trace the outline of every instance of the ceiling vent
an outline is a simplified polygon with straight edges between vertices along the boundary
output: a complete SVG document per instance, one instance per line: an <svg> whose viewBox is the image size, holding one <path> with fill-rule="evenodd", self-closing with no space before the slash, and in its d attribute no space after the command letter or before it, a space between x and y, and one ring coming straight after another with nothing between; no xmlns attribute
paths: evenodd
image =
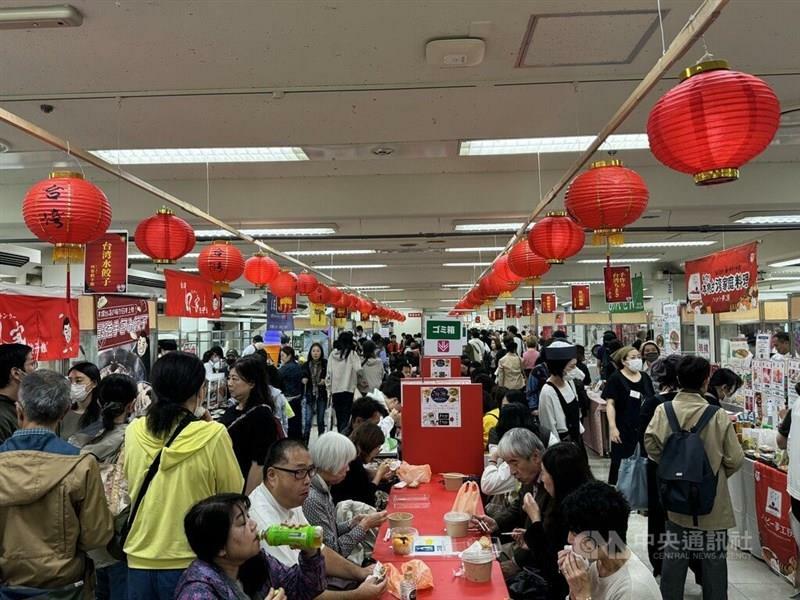
<svg viewBox="0 0 800 600"><path fill-rule="evenodd" d="M485 43L482 39L474 38L458 38L454 39L439 39L428 42L426 46L426 60L429 65L442 68L458 68L475 66L482 63L485 53Z"/></svg>

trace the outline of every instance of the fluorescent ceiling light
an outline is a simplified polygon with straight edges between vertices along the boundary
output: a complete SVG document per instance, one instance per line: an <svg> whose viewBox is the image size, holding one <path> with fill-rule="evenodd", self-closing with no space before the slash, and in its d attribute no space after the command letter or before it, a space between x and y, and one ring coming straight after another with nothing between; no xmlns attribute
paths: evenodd
<svg viewBox="0 0 800 600"><path fill-rule="evenodd" d="M127 259L136 261L141 260L146 260L148 261L153 259L145 254L129 254ZM201 255L198 253L190 253L185 255L180 259L196 259Z"/></svg>
<svg viewBox="0 0 800 600"><path fill-rule="evenodd" d="M560 304L562 307L571 306L573 303L571 301Z"/></svg>
<svg viewBox="0 0 800 600"><path fill-rule="evenodd" d="M293 227L291 228L271 228L249 229L240 229L242 233L255 237L277 237L300 236L311 236L330 235L336 233L335 229L331 227ZM195 232L197 238L205 238L209 239L222 238L232 238L235 236L226 230L199 230Z"/></svg>
<svg viewBox="0 0 800 600"><path fill-rule="evenodd" d="M455 289L468 289L472 288L474 284L442 284L443 289L444 288Z"/></svg>
<svg viewBox="0 0 800 600"><path fill-rule="evenodd" d="M554 137L478 140L468 140L460 142L459 155L464 156L479 156L575 152L582 152L586 150L597 136L566 136L564 137ZM617 134L608 136L607 140L600 146L599 151L649 149L648 138L646 134Z"/></svg>
<svg viewBox="0 0 800 600"><path fill-rule="evenodd" d="M651 263L660 261L662 259L655 257L648 257L644 258L612 258L610 262L613 263ZM581 264L605 264L608 259L584 259L576 261Z"/></svg>
<svg viewBox="0 0 800 600"><path fill-rule="evenodd" d="M216 163L243 163L305 161L310 160L301 147L241 147L239 148L187 148L96 150L90 153L112 164L138 165L149 164L193 164Z"/></svg>
<svg viewBox="0 0 800 600"><path fill-rule="evenodd" d="M683 247L693 247L710 246L717 242L713 240L696 240L694 241L681 241L659 242L627 242L622 244L621 247L626 248L660 248Z"/></svg>
<svg viewBox="0 0 800 600"><path fill-rule="evenodd" d="M350 286L354 289L359 290L385 290L391 287L388 285L365 285L363 286Z"/></svg>
<svg viewBox="0 0 800 600"><path fill-rule="evenodd" d="M377 251L373 249L351 249L347 250L311 250L289 251L285 251L284 254L291 256L322 256L327 255L334 256L357 255L362 255L375 254Z"/></svg>
<svg viewBox="0 0 800 600"><path fill-rule="evenodd" d="M568 280L566 281L562 281L562 283L572 285L600 285L604 284L604 280Z"/></svg>
<svg viewBox="0 0 800 600"><path fill-rule="evenodd" d="M442 267L443 266L448 267L482 267L489 266L493 263L489 262L447 262L449 263L443 263Z"/></svg>
<svg viewBox="0 0 800 600"><path fill-rule="evenodd" d="M373 290L370 291L382 293L385 292L404 292L405 290L401 288L382 288L384 289ZM367 290L363 288L353 288L360 292L365 292L371 290Z"/></svg>
<svg viewBox="0 0 800 600"><path fill-rule="evenodd" d="M380 300L379 303L388 305L393 304L398 304L407 303L407 300Z"/></svg>
<svg viewBox="0 0 800 600"><path fill-rule="evenodd" d="M445 248L445 252L452 253L461 253L484 252L492 252L496 253L504 250L504 246L500 246L496 247L474 247L452 248Z"/></svg>
<svg viewBox="0 0 800 600"><path fill-rule="evenodd" d="M182 268L181 271L188 272L199 272L199 268Z"/></svg>
<svg viewBox="0 0 800 600"><path fill-rule="evenodd" d="M654 299L654 296L650 295L645 295L647 296L643 296L643 300L650 300Z"/></svg>
<svg viewBox="0 0 800 600"><path fill-rule="evenodd" d="M456 224L454 230L464 232L488 232L511 231L517 231L522 226L522 222L501 222L497 223L462 223ZM533 222L529 225L532 226Z"/></svg>
<svg viewBox="0 0 800 600"><path fill-rule="evenodd" d="M796 224L800 223L800 214L776 214L772 215L756 215L738 218L734 221L735 223L756 225L769 224Z"/></svg>
<svg viewBox="0 0 800 600"><path fill-rule="evenodd" d="M781 267L786 267L800 265L800 258L794 258L786 260L772 263L768 263L770 267L780 268Z"/></svg>
<svg viewBox="0 0 800 600"><path fill-rule="evenodd" d="M793 277L791 276L776 276L778 277L769 276L761 281L763 282L782 281L800 281L800 274Z"/></svg>
<svg viewBox="0 0 800 600"><path fill-rule="evenodd" d="M383 264L355 264L351 265L313 265L313 269L326 270L338 270L361 269L370 269L385 268L389 265Z"/></svg>

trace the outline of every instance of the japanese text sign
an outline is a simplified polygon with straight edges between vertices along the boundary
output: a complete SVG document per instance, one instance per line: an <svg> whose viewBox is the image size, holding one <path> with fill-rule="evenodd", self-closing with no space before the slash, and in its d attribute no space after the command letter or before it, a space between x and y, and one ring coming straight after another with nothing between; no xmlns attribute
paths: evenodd
<svg viewBox="0 0 800 600"><path fill-rule="evenodd" d="M429 319L426 323L426 339L461 339L461 327L459 322L455 320L441 320Z"/></svg>
<svg viewBox="0 0 800 600"><path fill-rule="evenodd" d="M84 293L89 294L122 293L127 292L128 248L128 231L109 231L100 238L86 245L84 269Z"/></svg>
<svg viewBox="0 0 800 600"><path fill-rule="evenodd" d="M505 310L507 318L515 318L518 316L517 307L515 304L506 304L505 306Z"/></svg>
<svg viewBox="0 0 800 600"><path fill-rule="evenodd" d="M149 313L147 300L138 298L123 296L99 296L96 303L96 326L98 350L122 346L144 337L146 343L150 331Z"/></svg>
<svg viewBox="0 0 800 600"><path fill-rule="evenodd" d="M577 311L590 310L590 285L571 285L572 307L572 311Z"/></svg>
<svg viewBox="0 0 800 600"><path fill-rule="evenodd" d="M797 560L797 550L793 536L790 520L791 506L791 499L787 492L787 474L775 468L756 462L754 468L756 517L757 515L758 531L765 562L779 574L794 582L794 566Z"/></svg>
<svg viewBox="0 0 800 600"><path fill-rule="evenodd" d="M644 310L644 291L643 276L637 275L632 278L632 296L630 300L621 302L609 303L608 308L609 312L614 314L640 312Z"/></svg>
<svg viewBox="0 0 800 600"><path fill-rule="evenodd" d="M222 310L222 300L220 295L214 291L212 283L201 277L183 272L172 270L165 270L166 294L166 300L165 315L172 316L207 318L220 318Z"/></svg>
<svg viewBox="0 0 800 600"><path fill-rule="evenodd" d="M541 293L541 313L552 313L556 311L557 303L557 298L555 293Z"/></svg>
<svg viewBox="0 0 800 600"><path fill-rule="evenodd" d="M22 295L0 294L0 344L17 343L29 345L33 350L33 357L40 361L58 360L77 357L79 352L78 300Z"/></svg>
<svg viewBox="0 0 800 600"><path fill-rule="evenodd" d="M631 300L633 295L631 278L630 267L626 266L605 266L604 271L605 297L607 303L626 302Z"/></svg>
<svg viewBox="0 0 800 600"><path fill-rule="evenodd" d="M526 299L522 300L521 309L521 316L525 317L533 315L534 305L534 301Z"/></svg>
<svg viewBox="0 0 800 600"><path fill-rule="evenodd" d="M689 307L694 313L712 313L745 311L757 307L758 298L757 277L758 266L757 259L757 243L753 242L716 253L696 260L685 262L685 274Z"/></svg>

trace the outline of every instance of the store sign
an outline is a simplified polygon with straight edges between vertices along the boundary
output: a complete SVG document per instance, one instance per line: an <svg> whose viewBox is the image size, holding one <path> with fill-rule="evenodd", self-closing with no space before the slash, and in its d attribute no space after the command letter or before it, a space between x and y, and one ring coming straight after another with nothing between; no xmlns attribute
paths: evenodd
<svg viewBox="0 0 800 600"><path fill-rule="evenodd" d="M612 303L627 302L631 300L633 295L631 278L630 267L626 266L605 266L604 271L605 297L607 303Z"/></svg>
<svg viewBox="0 0 800 600"><path fill-rule="evenodd" d="M533 315L534 307L534 300L522 300L521 309L521 316L528 317Z"/></svg>
<svg viewBox="0 0 800 600"><path fill-rule="evenodd" d="M349 317L348 310L347 308L342 308L339 307L335 308L335 314L334 312L335 319L340 320L340 319L345 320Z"/></svg>
<svg viewBox="0 0 800 600"><path fill-rule="evenodd" d="M292 312L287 313L280 310L279 298L268 292L267 297L267 331L294 331L294 320Z"/></svg>
<svg viewBox="0 0 800 600"><path fill-rule="evenodd" d="M541 313L552 313L556 311L557 303L557 298L555 293L542 293L541 296Z"/></svg>
<svg viewBox="0 0 800 600"><path fill-rule="evenodd" d="M758 529L764 560L776 573L785 577L793 584L798 555L790 521L791 499L787 492L787 474L757 461L754 465L755 499Z"/></svg>
<svg viewBox="0 0 800 600"><path fill-rule="evenodd" d="M58 360L77 357L79 352L79 335L78 300L22 295L0 294L0 343L5 344L16 343L25 344L33 348L33 357L40 361Z"/></svg>
<svg viewBox="0 0 800 600"><path fill-rule="evenodd" d="M430 318L425 321L424 329L425 333L424 344L424 354L427 356L455 356L460 355L464 344L462 324L458 318Z"/></svg>
<svg viewBox="0 0 800 600"><path fill-rule="evenodd" d="M506 317L511 319L512 318L516 318L518 317L517 306L514 304L507 304L506 303L505 308Z"/></svg>
<svg viewBox="0 0 800 600"><path fill-rule="evenodd" d="M309 311L310 327L319 329L327 327L326 305L310 303L309 306Z"/></svg>
<svg viewBox="0 0 800 600"><path fill-rule="evenodd" d="M685 275L689 308L692 312L703 313L738 312L752 309L758 307L757 267L757 241L712 254L697 260L685 261Z"/></svg>
<svg viewBox="0 0 800 600"><path fill-rule="evenodd" d="M572 307L572 311L581 311L590 310L590 285L571 285Z"/></svg>
<svg viewBox="0 0 800 600"><path fill-rule="evenodd" d="M147 300L125 296L99 296L96 301L96 321L97 343L99 351L130 344L143 338L142 344L146 346L150 331L149 313Z"/></svg>
<svg viewBox="0 0 800 600"><path fill-rule="evenodd" d="M222 307L222 299L220 294L214 291L212 284L204 278L184 272L172 270L165 270L166 298L165 315L172 316L216 319L221 317Z"/></svg>
<svg viewBox="0 0 800 600"><path fill-rule="evenodd" d="M640 274L632 278L631 287L632 285L632 299L626 302L608 303L608 309L610 313L629 313L640 312L644 310L644 291L643 278Z"/></svg>
<svg viewBox="0 0 800 600"><path fill-rule="evenodd" d="M128 231L121 230L119 231L109 231L100 238L90 243L86 244L84 270L84 294L124 293L127 291L128 257Z"/></svg>

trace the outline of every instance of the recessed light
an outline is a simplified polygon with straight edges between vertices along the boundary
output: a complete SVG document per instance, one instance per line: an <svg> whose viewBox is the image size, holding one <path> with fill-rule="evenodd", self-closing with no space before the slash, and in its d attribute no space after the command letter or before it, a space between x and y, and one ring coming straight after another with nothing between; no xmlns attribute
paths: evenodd
<svg viewBox="0 0 800 600"><path fill-rule="evenodd" d="M255 238L274 237L291 237L318 236L335 234L336 230L331 227L293 227L291 228L273 228L241 229L240 231ZM197 239L203 239L232 238L235 236L226 230L199 230L195 232Z"/></svg>
<svg viewBox="0 0 800 600"><path fill-rule="evenodd" d="M372 154L376 156L389 156L394 153L394 149L390 147L382 146L371 149Z"/></svg>
<svg viewBox="0 0 800 600"><path fill-rule="evenodd" d="M128 259L132 261L149 261L154 259L144 254L129 254ZM201 255L198 253L189 253L180 258L181 260L186 259L196 259Z"/></svg>
<svg viewBox="0 0 800 600"><path fill-rule="evenodd" d="M625 242L620 246L624 248L660 248L683 247L696 247L709 246L718 242L711 240L694 240L692 241L681 241L659 242Z"/></svg>
<svg viewBox="0 0 800 600"><path fill-rule="evenodd" d="M504 250L504 246L496 246L494 247L465 247L461 248L457 247L445 248L445 252L452 253L471 253L488 252L492 252L496 253Z"/></svg>
<svg viewBox="0 0 800 600"><path fill-rule="evenodd" d="M471 288L475 285L473 284L442 284L443 289L444 288L457 289L467 289Z"/></svg>
<svg viewBox="0 0 800 600"><path fill-rule="evenodd" d="M525 138L511 139L475 140L461 141L459 151L460 156L481 156L548 153L581 152L586 150L597 136L565 136L559 137ZM601 146L598 151L630 150L635 149L649 149L648 134L615 134L609 136Z"/></svg>
<svg viewBox="0 0 800 600"><path fill-rule="evenodd" d="M454 230L464 232L493 232L516 231L522 226L523 222L497 222L495 223L459 223L455 225ZM530 226L534 225L532 222Z"/></svg>
<svg viewBox="0 0 800 600"><path fill-rule="evenodd" d="M662 260L662 259L655 257L648 257L644 258L611 258L610 263L653 263ZM583 259L576 261L581 264L605 264L608 259Z"/></svg>
<svg viewBox="0 0 800 600"><path fill-rule="evenodd" d="M800 265L800 258L792 258L794 259L789 259L773 263L769 263L769 267L773 267L776 268L793 266Z"/></svg>
<svg viewBox="0 0 800 600"><path fill-rule="evenodd" d="M482 267L489 266L493 263L489 262L449 262L447 263L443 263L443 267Z"/></svg>
<svg viewBox="0 0 800 600"><path fill-rule="evenodd" d="M301 147L241 147L239 148L183 148L95 150L90 153L112 164L138 165L155 164L180 164L278 162L305 161L310 160Z"/></svg>
<svg viewBox="0 0 800 600"><path fill-rule="evenodd" d="M321 270L338 270L361 269L372 269L385 268L389 265L383 264L355 264L351 265L313 265L313 268Z"/></svg>
<svg viewBox="0 0 800 600"><path fill-rule="evenodd" d="M340 250L312 250L290 251L285 251L284 254L291 256L321 256L328 255L335 256L358 255L362 255L375 254L377 251L373 249L344 249Z"/></svg>
<svg viewBox="0 0 800 600"><path fill-rule="evenodd" d="M759 225L772 224L796 224L800 223L800 213L782 212L761 212L747 211L738 213L732 216L733 222L741 224Z"/></svg>
<svg viewBox="0 0 800 600"><path fill-rule="evenodd" d="M571 285L600 285L604 284L604 280L566 280L561 282L564 284Z"/></svg>

